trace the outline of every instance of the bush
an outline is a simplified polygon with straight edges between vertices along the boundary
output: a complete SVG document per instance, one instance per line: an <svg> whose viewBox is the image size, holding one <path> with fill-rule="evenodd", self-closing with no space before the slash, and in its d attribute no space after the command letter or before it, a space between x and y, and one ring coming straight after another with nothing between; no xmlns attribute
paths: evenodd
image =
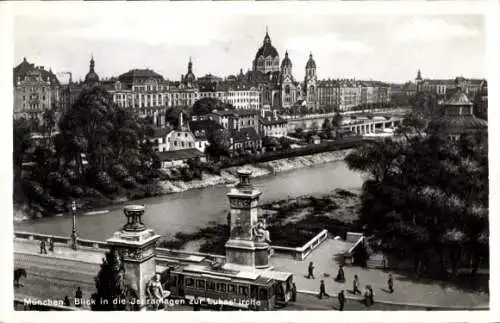
<svg viewBox="0 0 500 323"><path fill-rule="evenodd" d="M135 180L132 176L129 176L123 179L123 186L128 189L135 188L137 187L137 184Z"/></svg>
<svg viewBox="0 0 500 323"><path fill-rule="evenodd" d="M81 187L77 186L72 186L71 189L71 194L69 194L73 197L77 197L77 198L81 197L85 194L84 190Z"/></svg>
<svg viewBox="0 0 500 323"><path fill-rule="evenodd" d="M122 180L128 176L129 176L128 170L121 164L115 164L117 165L113 165L110 169L110 173L112 177L118 180Z"/></svg>

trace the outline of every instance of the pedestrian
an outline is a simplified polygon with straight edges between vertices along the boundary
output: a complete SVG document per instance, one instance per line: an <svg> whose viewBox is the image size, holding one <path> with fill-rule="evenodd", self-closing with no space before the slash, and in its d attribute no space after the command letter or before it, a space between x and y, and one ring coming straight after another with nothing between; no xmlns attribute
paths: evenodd
<svg viewBox="0 0 500 323"><path fill-rule="evenodd" d="M340 265L338 271L337 275L335 279L335 281L340 282L345 282L345 279L343 267L344 266Z"/></svg>
<svg viewBox="0 0 500 323"><path fill-rule="evenodd" d="M320 288L319 297L321 300L323 296L328 297L330 296L326 293L326 289L324 281L325 280L321 280L320 284Z"/></svg>
<svg viewBox="0 0 500 323"><path fill-rule="evenodd" d="M393 293L394 292L393 283L393 279L392 274L389 274L388 281L387 281L389 292L389 293Z"/></svg>
<svg viewBox="0 0 500 323"><path fill-rule="evenodd" d="M194 300L193 301L193 310L196 311L200 311L200 307L201 307L199 298L197 297L199 296L195 296Z"/></svg>
<svg viewBox="0 0 500 323"><path fill-rule="evenodd" d="M361 294L361 292L359 288L359 279L357 275L354 275L353 286L353 294Z"/></svg>
<svg viewBox="0 0 500 323"><path fill-rule="evenodd" d="M339 309L339 311L343 311L344 310L345 300L344 290L341 290L338 295Z"/></svg>
<svg viewBox="0 0 500 323"><path fill-rule="evenodd" d="M77 307L81 307L82 305L83 298L83 294L80 288L81 287L77 287L77 289L75 293L75 304Z"/></svg>
<svg viewBox="0 0 500 323"><path fill-rule="evenodd" d="M68 296L65 296L64 301L64 306L70 306L70 301Z"/></svg>
<svg viewBox="0 0 500 323"><path fill-rule="evenodd" d="M370 306L370 292L367 285L364 290L364 300L365 306Z"/></svg>
<svg viewBox="0 0 500 323"><path fill-rule="evenodd" d="M43 240L41 240L40 245L40 253L43 254L47 254L46 246L46 242Z"/></svg>
<svg viewBox="0 0 500 323"><path fill-rule="evenodd" d="M295 283L292 283L291 294L291 301L295 302L296 301L297 291Z"/></svg>
<svg viewBox="0 0 500 323"><path fill-rule="evenodd" d="M369 297L370 305L373 305L374 303L374 293L372 288L371 285L367 285L367 288L369 292Z"/></svg>
<svg viewBox="0 0 500 323"><path fill-rule="evenodd" d="M310 278L314 279L314 267L313 262L310 262L309 265L308 270L308 274L307 278L309 279Z"/></svg>
<svg viewBox="0 0 500 323"><path fill-rule="evenodd" d="M53 238L49 238L49 251L54 252L54 243Z"/></svg>

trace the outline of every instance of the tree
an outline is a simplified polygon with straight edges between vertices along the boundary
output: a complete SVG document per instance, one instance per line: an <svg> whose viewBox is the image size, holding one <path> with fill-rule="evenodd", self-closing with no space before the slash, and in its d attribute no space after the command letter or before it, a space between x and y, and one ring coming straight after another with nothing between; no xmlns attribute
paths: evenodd
<svg viewBox="0 0 500 323"><path fill-rule="evenodd" d="M334 130L339 130L341 128L343 119L342 114L341 116L339 112L337 112L333 118L331 123Z"/></svg>
<svg viewBox="0 0 500 323"><path fill-rule="evenodd" d="M462 137L457 143L435 135L426 136L406 136L390 138L361 146L347 156L346 161L350 168L369 174L370 178L364 182L361 200L360 221L367 231L380 241L383 252L395 257L405 259L413 258L415 274L457 274L459 266L469 266L472 273L476 272L479 264L486 256L488 248L488 184L487 143L483 138Z"/></svg>
<svg viewBox="0 0 500 323"><path fill-rule="evenodd" d="M43 114L43 118L44 128L48 137L47 143L50 147L50 144L52 140L52 134L54 130L56 123L56 118L55 111L51 109L46 109Z"/></svg>
<svg viewBox="0 0 500 323"><path fill-rule="evenodd" d="M329 119L327 118L325 118L323 123L322 126L322 130L329 132L332 130L332 125Z"/></svg>
<svg viewBox="0 0 500 323"><path fill-rule="evenodd" d="M92 307L92 311L112 311L135 310L139 309L138 303L139 296L137 287L131 278L127 274L123 262L123 258L116 249L112 249L106 253L99 272L95 279L96 292L91 296L95 303ZM124 300L125 304L121 303L116 300Z"/></svg>

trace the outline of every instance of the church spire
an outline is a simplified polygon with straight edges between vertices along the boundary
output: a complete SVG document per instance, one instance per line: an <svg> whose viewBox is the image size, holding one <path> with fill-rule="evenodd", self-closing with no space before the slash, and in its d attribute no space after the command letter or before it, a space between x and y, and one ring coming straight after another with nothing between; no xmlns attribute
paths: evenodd
<svg viewBox="0 0 500 323"><path fill-rule="evenodd" d="M271 44L271 40L268 32L268 28L266 24L266 34L264 40L264 44Z"/></svg>

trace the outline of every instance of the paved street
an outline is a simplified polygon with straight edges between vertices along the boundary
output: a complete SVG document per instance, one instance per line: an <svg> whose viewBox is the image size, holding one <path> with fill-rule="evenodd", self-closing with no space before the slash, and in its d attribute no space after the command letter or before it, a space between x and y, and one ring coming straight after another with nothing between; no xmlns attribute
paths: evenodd
<svg viewBox="0 0 500 323"><path fill-rule="evenodd" d="M486 306L489 301L489 295L484 293L472 293L445 286L438 283L430 284L411 281L393 272L396 293L390 294L385 291L386 285L387 273L380 270L351 267L345 267L346 284L342 284L333 281L338 267L333 259L331 251L331 240L328 240L317 249L312 252L305 261L301 262L289 258L271 257L271 263L276 269L293 272L298 291L305 291L318 292L321 278L325 280L327 294L336 295L340 289L345 289L348 302L346 309L353 307L353 310L364 307L359 301L350 299L354 296L348 291L352 289L352 280L355 273L360 277L361 285L369 284L373 287L376 301L404 303L419 305L423 307L435 305L450 307L472 308L476 306ZM91 295L94 291L94 278L102 261L103 252L90 249L82 249L76 252L65 246L56 244L54 254L40 255L37 242L15 239L15 250L24 254L15 253L15 267L25 267L29 275L25 282L25 286L16 290L16 296L28 295L41 298L49 295L63 299L66 294L73 298L77 283L81 287L85 295ZM300 294L298 301L290 308L305 309L331 309L332 300L319 300L311 295ZM316 279L306 279L308 261L314 261ZM388 309L393 309L393 305L377 304L373 309L384 306ZM394 309L402 309L398 304ZM324 273L330 274L325 278Z"/></svg>
<svg viewBox="0 0 500 323"><path fill-rule="evenodd" d="M376 269L366 269L358 267L344 267L346 283L338 283L334 281L338 269L338 265L333 258L334 251L333 240L327 240L316 249L303 262L283 257L272 257L269 262L278 270L294 272L294 279L298 290L318 292L321 278L325 281L327 294L336 295L342 289L346 290L346 297L353 296L349 292L352 288L352 283L355 273L359 278L362 289L366 284L372 285L374 291L375 299L383 301L414 304L466 307L471 307L489 305L489 295L485 293L475 293L463 291L451 286L444 285L439 282L419 282L411 280L397 273L393 273L395 293L391 294L386 292L388 272ZM312 260L315 267L315 279L307 279L307 265ZM325 277L326 272L329 276Z"/></svg>

